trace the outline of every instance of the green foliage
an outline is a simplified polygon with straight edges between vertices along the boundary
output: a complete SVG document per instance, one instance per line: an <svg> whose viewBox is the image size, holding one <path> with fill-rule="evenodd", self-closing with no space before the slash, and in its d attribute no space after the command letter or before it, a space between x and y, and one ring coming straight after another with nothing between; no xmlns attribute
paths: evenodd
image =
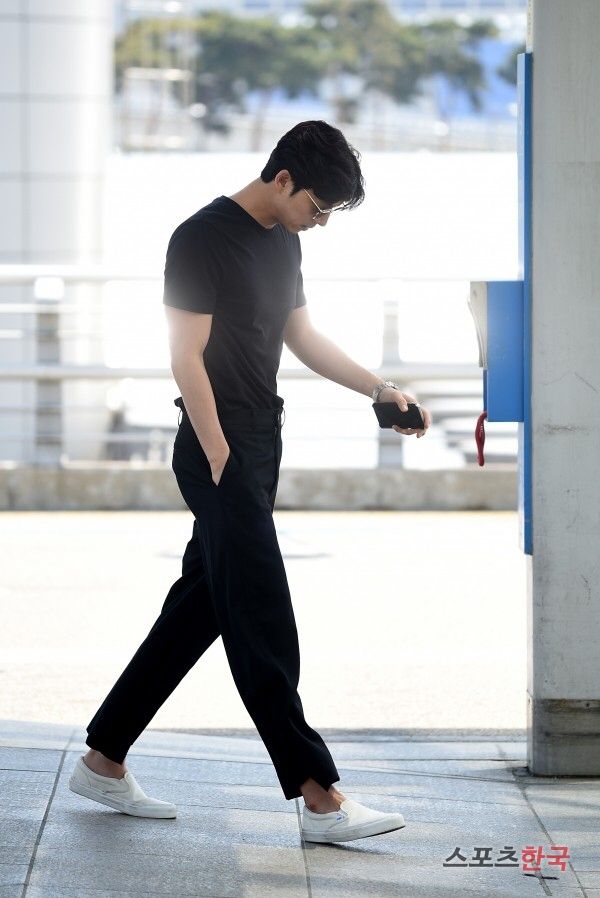
<svg viewBox="0 0 600 898"><path fill-rule="evenodd" d="M464 91L475 109L481 108L481 93L485 86L483 70L475 55L478 42L485 38L497 36L498 32L495 24L485 21L478 21L466 28L451 20L438 20L421 27L420 32L426 48L429 74L443 74L454 87Z"/></svg>
<svg viewBox="0 0 600 898"><path fill-rule="evenodd" d="M197 26L195 20L180 18L175 21L160 17L138 19L130 23L126 30L116 38L114 53L115 75L115 84L117 92L121 92L124 70L130 67L159 68L171 68L177 66L180 58L180 46L177 38L195 32Z"/></svg>
<svg viewBox="0 0 600 898"><path fill-rule="evenodd" d="M115 48L116 88L121 91L124 70L130 66L169 68L185 65L194 73L193 102L203 104L207 112L201 120L206 129L227 130L227 112L233 109L244 110L247 94L258 91L263 99L261 106L263 115L273 91L280 88L291 99L305 91L317 95L325 77L334 87L333 103L337 122L354 121L363 93L374 92L406 105L418 96L428 75L443 74L455 87L466 92L474 108L480 108L484 77L475 53L479 40L497 34L494 24L481 20L465 28L451 20L435 21L423 26L400 24L382 0L308 0L301 24L287 28L271 17L241 18L225 12L211 11L192 18L153 18L134 20L117 40ZM354 89L348 87L348 81L354 82Z"/></svg>
<svg viewBox="0 0 600 898"><path fill-rule="evenodd" d="M523 44L515 46L508 55L503 65L497 68L496 71L497 75L510 85L517 85L517 56L526 51L526 45L524 42Z"/></svg>
<svg viewBox="0 0 600 898"><path fill-rule="evenodd" d="M324 71L323 63L311 31L304 28L286 29L270 18L240 19L228 13L212 12L203 15L198 22L199 53L203 71L212 73L213 81L213 101L240 104L247 93L254 91L272 92L275 88L282 88L288 97L297 97L303 90L316 92Z"/></svg>
<svg viewBox="0 0 600 898"><path fill-rule="evenodd" d="M320 50L327 63L327 73L330 78L339 79L341 75L353 75L360 79L364 91L375 91L388 96L400 103L409 103L419 93L419 83L426 69L426 59L423 45L416 31L398 23L385 4L377 0L312 0L305 8L305 13L317 38ZM340 85L340 92L336 100L337 116L340 121L352 120L359 100L349 103Z"/></svg>

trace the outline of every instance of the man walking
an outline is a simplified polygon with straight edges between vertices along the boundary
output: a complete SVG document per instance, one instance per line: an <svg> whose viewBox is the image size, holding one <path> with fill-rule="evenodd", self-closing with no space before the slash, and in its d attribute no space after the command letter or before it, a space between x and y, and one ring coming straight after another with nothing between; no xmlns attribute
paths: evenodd
<svg viewBox="0 0 600 898"><path fill-rule="evenodd" d="M171 236L167 251L163 300L168 321L172 371L181 393L174 403L182 410L171 463L181 492L194 517L193 532L182 559L182 574L169 591L158 619L87 727L89 752L79 758L69 783L72 790L121 811L138 816L175 817L174 805L147 796L123 762L129 749L176 686L216 638L221 635L236 687L269 753L286 799L303 796L302 834L307 841L334 842L361 838L404 827L403 815L370 809L335 789L340 775L321 736L306 723L298 690L300 659L294 612L273 519L282 450L281 432L283 400L277 393L276 377L284 342L304 364L324 377L379 401L396 401L402 410L414 399L360 366L310 325L303 288L299 232L328 222L332 211L356 207L365 196L358 154L337 129L320 120L299 123L279 140L260 176L232 196L219 196L180 224ZM421 437L430 425L430 414L422 407L423 430L394 429Z"/></svg>

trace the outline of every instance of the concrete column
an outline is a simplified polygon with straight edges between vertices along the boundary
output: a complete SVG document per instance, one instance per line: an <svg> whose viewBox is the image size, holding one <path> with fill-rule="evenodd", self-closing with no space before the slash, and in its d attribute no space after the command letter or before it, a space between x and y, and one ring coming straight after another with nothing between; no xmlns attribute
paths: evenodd
<svg viewBox="0 0 600 898"><path fill-rule="evenodd" d="M528 49L533 50L532 313L532 469L533 555L528 557L528 764L533 773L543 775L600 775L600 441L600 119L598 112L600 5L597 0L532 0Z"/></svg>
<svg viewBox="0 0 600 898"><path fill-rule="evenodd" d="M0 262L65 264L102 262L102 213L105 160L111 146L112 120L112 1L106 0L3 0L0 11L0 203L3 211L0 227ZM4 432L21 432L24 439L20 446L7 442L1 445L2 457L54 464L61 455L60 440L43 440L41 431L63 433L72 456L89 453L86 445L77 446L75 432L103 429L106 384L68 383L60 389L51 380L46 384L0 384L0 405L30 404L39 408L29 413L4 415L0 424ZM101 294L96 286L67 287L63 300L77 304L74 311L60 315L59 332L60 346L55 360L68 364L102 362L101 327ZM16 314L10 318L3 315L0 327L15 327L15 340L1 340L2 364L34 363L38 356L32 314ZM0 290L0 302L33 301L33 289L5 287ZM62 413L63 406L83 405L92 411Z"/></svg>

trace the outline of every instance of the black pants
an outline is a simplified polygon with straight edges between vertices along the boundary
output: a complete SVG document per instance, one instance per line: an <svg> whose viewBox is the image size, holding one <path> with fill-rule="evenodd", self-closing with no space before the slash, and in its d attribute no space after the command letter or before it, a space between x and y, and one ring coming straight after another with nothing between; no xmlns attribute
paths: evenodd
<svg viewBox="0 0 600 898"><path fill-rule="evenodd" d="M174 403L182 408L182 417L174 444L172 467L183 497L194 516L193 532L182 559L182 574L168 592L159 617L87 727L86 744L119 763L173 690L215 639L221 635L236 687L269 753L286 799L301 797L300 785L310 776L326 789L340 777L322 737L306 723L298 690L300 667L298 636L285 569L274 526L273 511L281 458L281 410L269 409L232 411L218 416L231 452L217 486L213 481L209 463L179 397Z"/></svg>

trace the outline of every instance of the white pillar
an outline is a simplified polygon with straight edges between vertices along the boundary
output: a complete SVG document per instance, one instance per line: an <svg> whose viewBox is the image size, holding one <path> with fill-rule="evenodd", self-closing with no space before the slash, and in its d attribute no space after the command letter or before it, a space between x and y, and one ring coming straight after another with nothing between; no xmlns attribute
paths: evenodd
<svg viewBox="0 0 600 898"><path fill-rule="evenodd" d="M600 148L600 118L598 114L600 3L596 0L533 0L529 50L533 50L532 315L532 475L533 555L528 557L528 764L533 773L544 775L596 775L600 773Z"/></svg>
<svg viewBox="0 0 600 898"><path fill-rule="evenodd" d="M0 9L0 202L0 263L48 263L53 264L100 263L102 259L102 213L105 160L111 145L112 119L112 1L104 0L3 0ZM36 390L34 383L0 384L1 405L49 401L59 407L40 424L47 429L64 428L70 453L76 457L78 446L68 433L104 427L105 384L70 383L57 390L51 381ZM101 329L100 291L94 286L66 288L65 300L77 302L76 312L61 316L60 326L69 333L60 338L60 360L66 364L102 362L101 334L73 337L73 330ZM13 443L0 444L1 458L32 459L31 442L42 419L33 412L25 416L17 412L0 420L3 431L22 432L26 441L17 449ZM32 334L21 339L0 341L3 365L36 362L36 342ZM33 298L30 288L0 287L0 302L29 301ZM35 322L33 315L2 316L0 326L30 329ZM61 415L60 403L98 405L98 410L84 416L75 412ZM53 463L58 457L50 445L41 445L37 461ZM90 450L82 444L83 456ZM51 356L57 353L49 346Z"/></svg>

